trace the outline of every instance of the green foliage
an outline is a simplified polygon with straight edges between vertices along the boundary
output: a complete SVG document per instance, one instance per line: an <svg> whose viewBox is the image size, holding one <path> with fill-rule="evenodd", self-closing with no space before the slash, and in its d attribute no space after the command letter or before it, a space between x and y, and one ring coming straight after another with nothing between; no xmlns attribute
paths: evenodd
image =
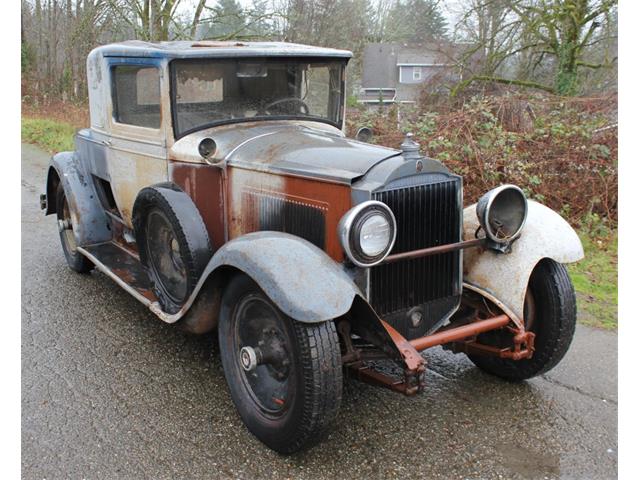
<svg viewBox="0 0 640 480"><path fill-rule="evenodd" d="M600 238L594 237L590 231L581 231L580 235L585 253L585 258L579 262L569 265L569 271L576 293L578 304L578 317L581 323L602 328L611 329L617 328L617 319L618 313L617 304L618 300L617 273L617 231L607 230L607 236Z"/></svg>
<svg viewBox="0 0 640 480"><path fill-rule="evenodd" d="M27 118L22 118L21 134L23 142L37 145L50 153L56 153L62 151L69 151L74 149L74 144L73 140L76 130L73 126L68 124L45 119Z"/></svg>
<svg viewBox="0 0 640 480"><path fill-rule="evenodd" d="M595 240L600 240L603 238L609 238L611 230L607 220L596 213L588 213L582 218L581 225L582 231L592 239ZM596 204L600 203L600 199L596 197L591 201Z"/></svg>
<svg viewBox="0 0 640 480"><path fill-rule="evenodd" d="M362 106L361 105L358 101L358 97L354 95L349 95L346 100L347 107L350 108L359 108Z"/></svg>

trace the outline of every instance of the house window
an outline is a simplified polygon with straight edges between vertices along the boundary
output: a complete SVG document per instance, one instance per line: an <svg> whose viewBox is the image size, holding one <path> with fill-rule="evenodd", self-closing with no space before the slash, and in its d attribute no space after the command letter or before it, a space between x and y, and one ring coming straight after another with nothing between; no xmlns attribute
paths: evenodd
<svg viewBox="0 0 640 480"><path fill-rule="evenodd" d="M155 129L159 128L161 120L160 109L160 84L159 71L156 67L140 66L116 66L113 70L113 109L115 122Z"/></svg>
<svg viewBox="0 0 640 480"><path fill-rule="evenodd" d="M421 67L417 66L414 66L413 69L413 80L421 80L422 76L422 71Z"/></svg>

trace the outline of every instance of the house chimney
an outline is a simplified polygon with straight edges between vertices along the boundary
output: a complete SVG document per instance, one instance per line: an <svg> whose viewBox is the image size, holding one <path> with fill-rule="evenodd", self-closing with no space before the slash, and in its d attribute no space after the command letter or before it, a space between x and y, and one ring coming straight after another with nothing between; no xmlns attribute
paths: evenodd
<svg viewBox="0 0 640 480"><path fill-rule="evenodd" d="M407 133L405 139L402 143L400 147L401 147L403 157L407 160L416 160L421 158L419 149L420 145L413 140L413 133Z"/></svg>

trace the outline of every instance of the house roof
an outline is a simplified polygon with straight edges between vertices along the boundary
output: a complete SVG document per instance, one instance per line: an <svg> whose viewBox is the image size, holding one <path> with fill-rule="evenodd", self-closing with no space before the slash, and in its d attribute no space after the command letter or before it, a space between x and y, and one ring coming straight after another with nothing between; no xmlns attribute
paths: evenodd
<svg viewBox="0 0 640 480"><path fill-rule="evenodd" d="M426 51L421 52L403 52L398 55L397 60L397 66L403 65L412 66L440 65L444 63L443 55L438 52Z"/></svg>
<svg viewBox="0 0 640 480"><path fill-rule="evenodd" d="M255 57L272 56L349 58L353 56L351 51L282 42L250 42L228 41L188 41L148 42L133 40L96 47L95 52L105 56L146 57L161 58L191 58L214 57Z"/></svg>
<svg viewBox="0 0 640 480"><path fill-rule="evenodd" d="M435 43L424 45L409 45L386 43L366 44L363 54L363 66L362 87L371 89L382 88L395 88L398 84L398 66L453 66L451 55L459 48L448 43Z"/></svg>

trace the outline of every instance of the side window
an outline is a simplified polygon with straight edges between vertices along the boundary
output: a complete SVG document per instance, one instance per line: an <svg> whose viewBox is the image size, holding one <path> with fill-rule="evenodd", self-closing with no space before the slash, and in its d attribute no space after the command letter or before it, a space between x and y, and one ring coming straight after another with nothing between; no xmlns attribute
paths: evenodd
<svg viewBox="0 0 640 480"><path fill-rule="evenodd" d="M138 66L117 66L112 69L113 81L113 109L115 122L155 129L159 128L161 123L160 106L160 84L159 71L156 67Z"/></svg>

